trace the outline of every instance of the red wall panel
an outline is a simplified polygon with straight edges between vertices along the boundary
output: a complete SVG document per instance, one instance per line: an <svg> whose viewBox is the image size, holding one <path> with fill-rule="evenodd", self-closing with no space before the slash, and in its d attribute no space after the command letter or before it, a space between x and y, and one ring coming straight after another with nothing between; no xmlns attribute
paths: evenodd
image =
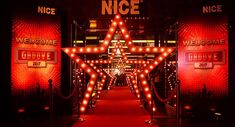
<svg viewBox="0 0 235 127"><path fill-rule="evenodd" d="M183 94L192 93L200 93L205 83L207 90L211 92L214 96L222 96L227 95L228 91L228 38L227 19L222 17L218 18L211 18L203 17L205 18L199 17L201 18L192 18L181 20L179 25L178 36L178 52L179 50L178 59L178 72L179 78L181 82L181 91Z"/></svg>
<svg viewBox="0 0 235 127"><path fill-rule="evenodd" d="M53 85L58 86L60 85L61 75L61 32L60 23L58 19L54 19L48 16L33 17L27 16L29 17L23 16L16 16L13 18L12 29L12 33L11 66L11 71L12 91L14 92L18 90L22 90L26 91L35 88L38 83L42 89L48 89L48 79L53 79Z"/></svg>

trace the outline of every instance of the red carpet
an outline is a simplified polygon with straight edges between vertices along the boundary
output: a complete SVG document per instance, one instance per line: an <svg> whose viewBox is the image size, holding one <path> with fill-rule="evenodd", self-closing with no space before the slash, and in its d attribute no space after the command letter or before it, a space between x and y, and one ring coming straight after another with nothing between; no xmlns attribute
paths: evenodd
<svg viewBox="0 0 235 127"><path fill-rule="evenodd" d="M149 127L150 125L145 123L145 120L148 120L150 117L148 113L142 108L141 109L140 104L136 97L131 92L128 87L114 87L113 89L107 92L103 92L100 98L101 99L96 102L96 107L93 111L86 115L82 116L82 118L85 118L86 122L77 122L72 126L75 127ZM153 125L151 126L155 126L157 125Z"/></svg>

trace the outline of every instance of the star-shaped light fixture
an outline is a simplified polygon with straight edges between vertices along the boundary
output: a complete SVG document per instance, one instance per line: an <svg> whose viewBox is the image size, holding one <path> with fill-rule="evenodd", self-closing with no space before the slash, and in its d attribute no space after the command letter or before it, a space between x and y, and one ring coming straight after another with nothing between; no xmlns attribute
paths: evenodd
<svg viewBox="0 0 235 127"><path fill-rule="evenodd" d="M137 74L140 79L140 83L143 89L144 89L144 93L150 104L151 100L151 93L146 79L146 75L150 73L159 63L163 61L163 59L167 57L174 49L175 48L170 47L166 48L162 47L147 47L135 46L132 41L130 34L125 25L120 15L121 14L117 14L114 19L102 44L97 47L93 47L89 46L83 47L63 48L63 51L75 61L81 69L82 68L91 77L89 81L87 89L85 92L85 96L82 102L83 102L80 109L81 112L85 112L86 108L95 84L97 80L97 76L98 76L97 72L93 70L90 66L76 55L77 54L98 54L105 53L116 30L118 26L119 27L121 32L122 33L129 50L131 53L148 54L153 54L160 53L160 55L154 59L155 60L151 63L147 63L146 60L147 65L144 69L137 73ZM102 61L102 63L111 63L110 59L107 61ZM127 63L131 63L133 62L127 60L127 58L123 58L128 61L125 62ZM143 62L137 61L132 64L143 63ZM101 61L95 60L94 63L98 63Z"/></svg>

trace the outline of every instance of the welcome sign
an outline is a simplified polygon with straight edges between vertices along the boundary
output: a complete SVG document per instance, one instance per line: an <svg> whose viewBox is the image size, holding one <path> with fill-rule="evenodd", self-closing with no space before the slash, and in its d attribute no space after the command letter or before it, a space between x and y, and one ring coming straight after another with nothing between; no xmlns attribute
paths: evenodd
<svg viewBox="0 0 235 127"><path fill-rule="evenodd" d="M181 90L182 94L186 94L193 93L195 94L201 92L204 84L209 92L210 91L214 96L224 96L228 94L228 34L227 21L226 17L220 16L216 17L212 17L208 16L209 17L202 17L186 18L180 21L178 35L178 52L179 50L178 59L178 72L179 78L181 82Z"/></svg>
<svg viewBox="0 0 235 127"><path fill-rule="evenodd" d="M48 80L51 79L53 80L53 85L58 86L60 85L61 79L61 30L60 21L54 10L50 8L50 10L45 7L40 10L45 10L45 13L39 13L37 8L33 9L34 15L30 15L26 13L22 14L16 14L13 19L12 24L12 34L11 63L11 73L12 89L13 93L18 90L22 90L27 91L27 90L35 88L38 83L42 89L48 89ZM50 12L49 16L47 12Z"/></svg>

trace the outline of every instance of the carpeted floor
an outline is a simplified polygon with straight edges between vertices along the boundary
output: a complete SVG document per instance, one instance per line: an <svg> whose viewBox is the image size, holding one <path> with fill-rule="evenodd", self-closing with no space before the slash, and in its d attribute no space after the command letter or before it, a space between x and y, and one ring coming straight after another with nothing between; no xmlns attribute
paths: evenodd
<svg viewBox="0 0 235 127"><path fill-rule="evenodd" d="M131 92L128 87L114 87L113 89L105 93L102 93L100 100L97 101L96 108L91 112L81 117L85 118L85 122L77 122L72 126L75 127L149 127L150 125L145 123L145 119L146 120L150 119L149 113L142 108L141 109L140 104L136 97ZM153 125L151 126L155 126L157 125Z"/></svg>

